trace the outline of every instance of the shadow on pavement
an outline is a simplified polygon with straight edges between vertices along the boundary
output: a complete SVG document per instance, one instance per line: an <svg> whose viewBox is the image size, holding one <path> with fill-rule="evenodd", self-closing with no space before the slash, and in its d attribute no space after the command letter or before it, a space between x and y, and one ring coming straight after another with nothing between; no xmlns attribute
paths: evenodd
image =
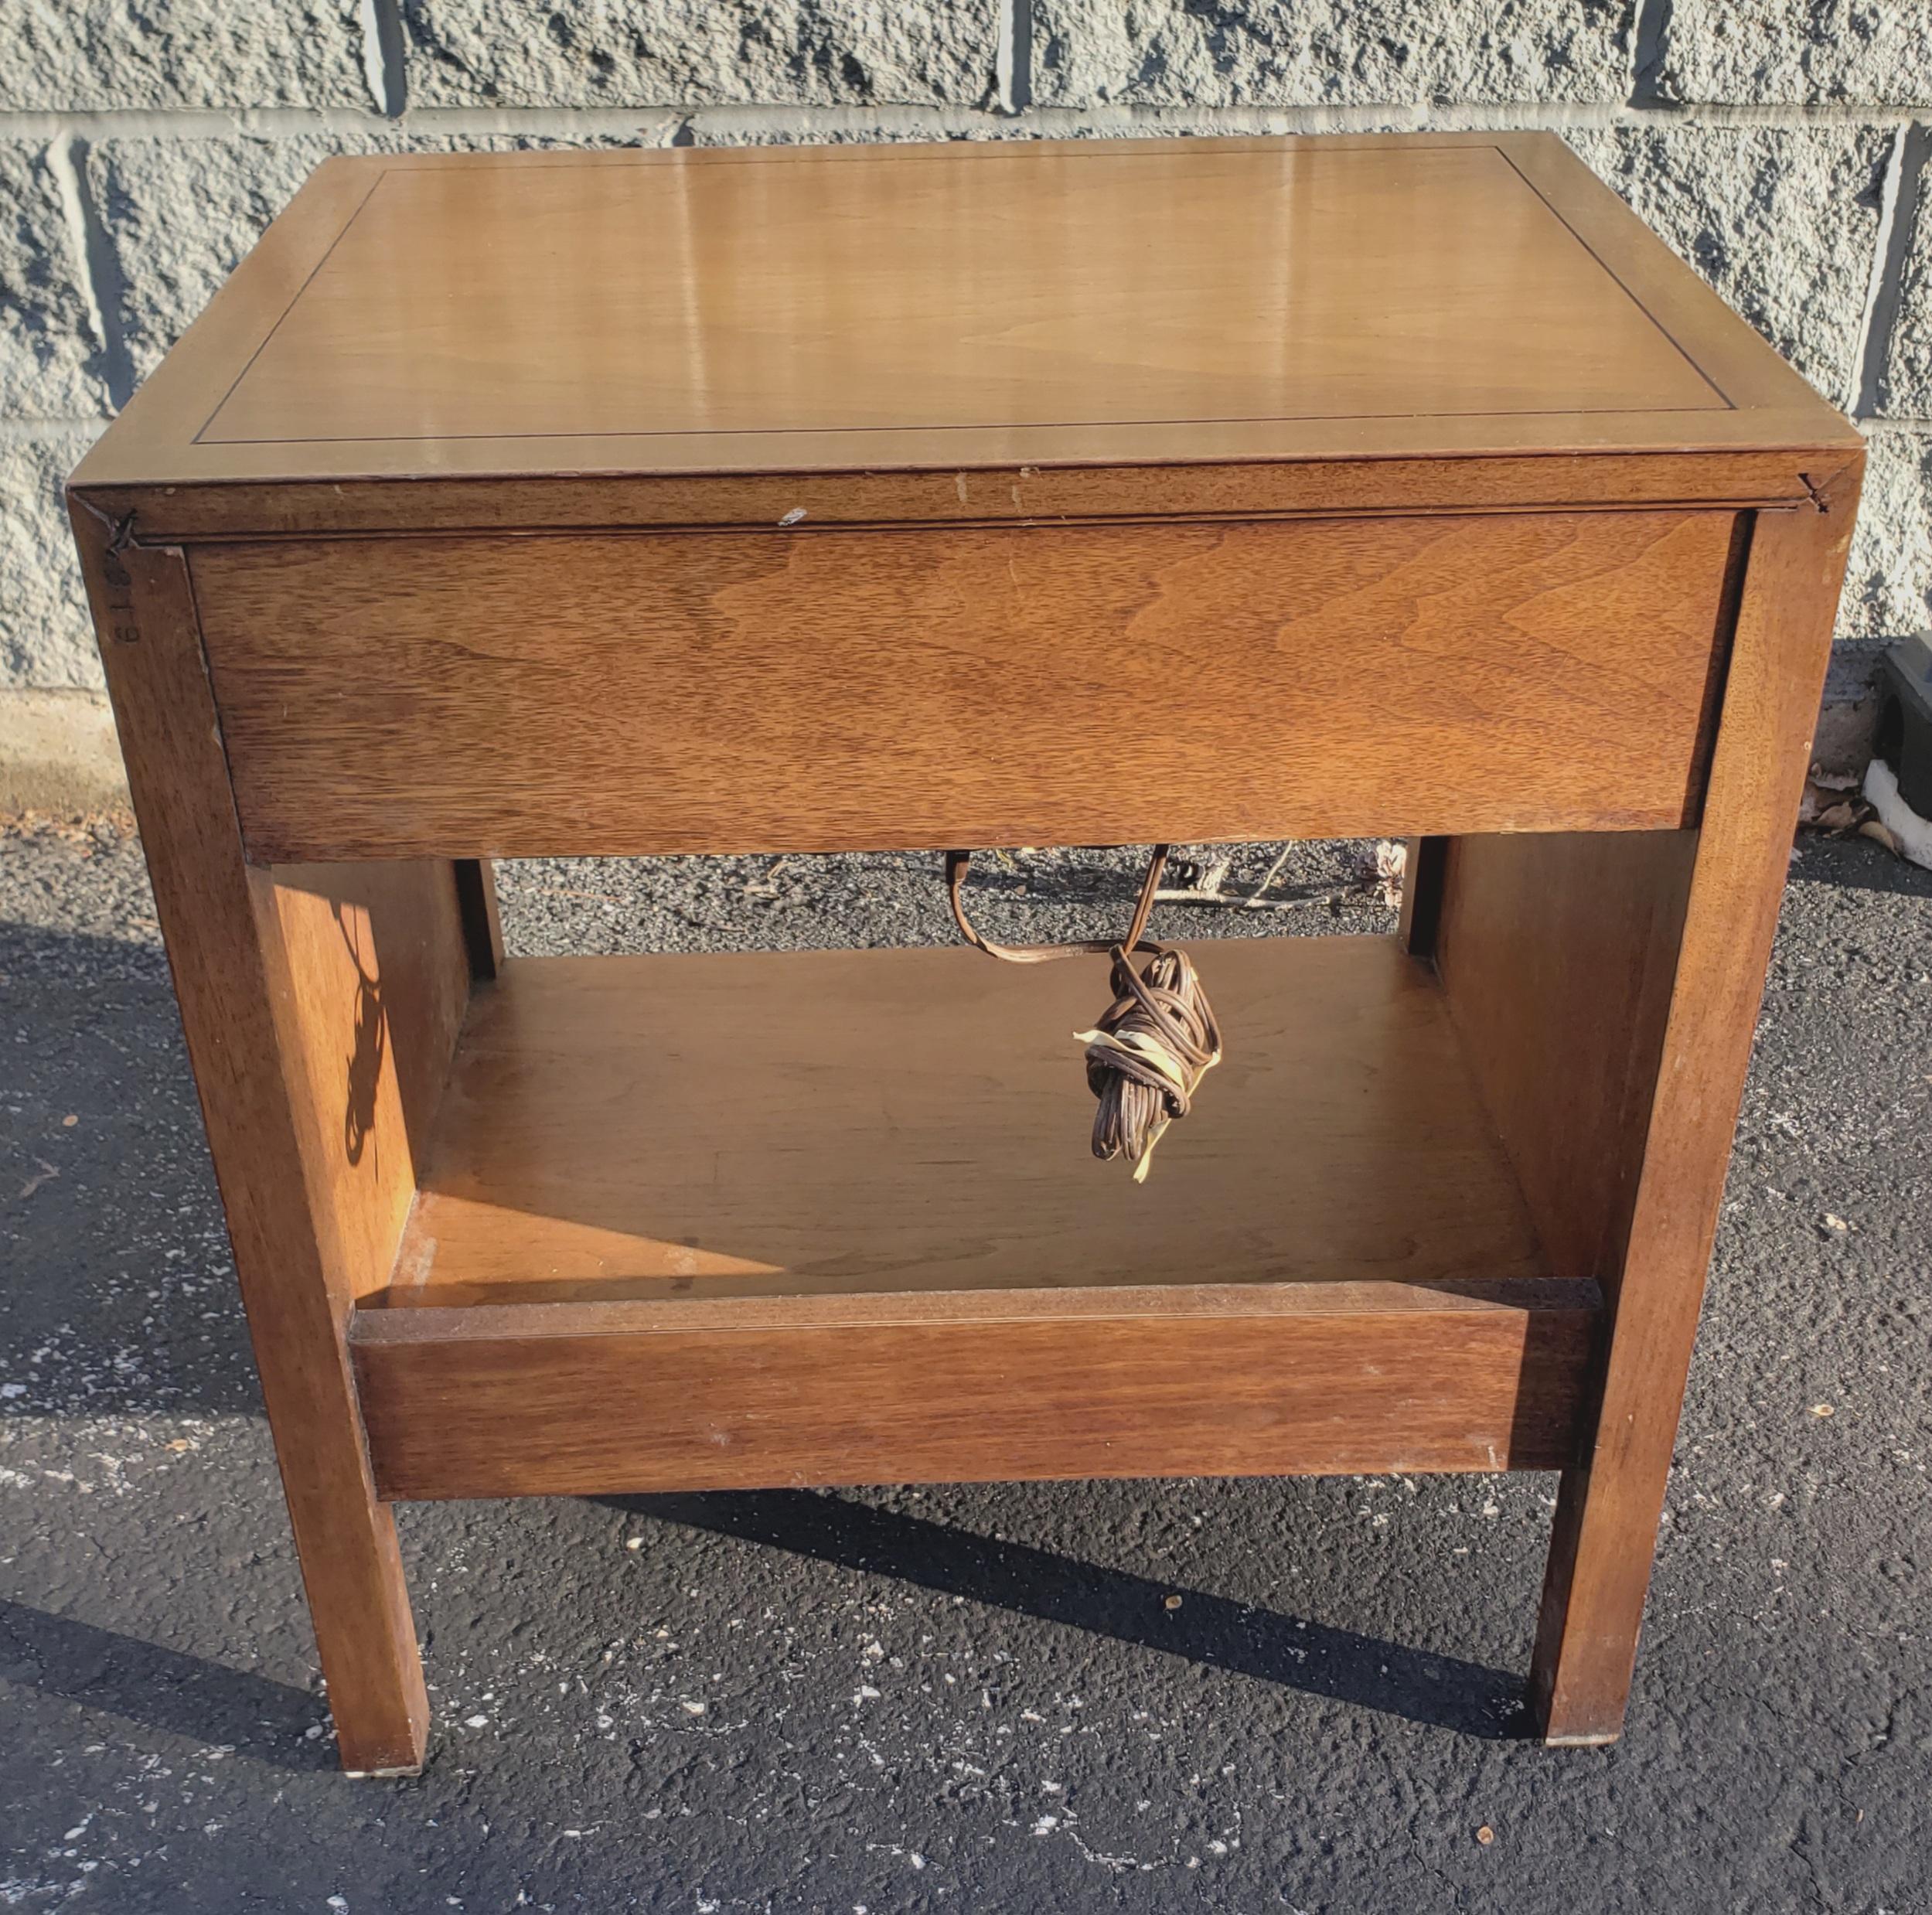
<svg viewBox="0 0 1932 1915"><path fill-rule="evenodd" d="M769 1546L1060 1624L1303 1692L1491 1740L1518 1740L1529 1729L1521 1678L1480 1665L1270 1612L1019 1544L996 1540L833 1495L802 1490L599 1498L609 1508Z"/></svg>
<svg viewBox="0 0 1932 1915"><path fill-rule="evenodd" d="M145 1727L182 1735L208 1746L227 1746L278 1768L306 1772L335 1767L333 1738L305 1736L323 1714L321 1699L296 1688L87 1624L0 1599L0 1695L10 1688L32 1688Z"/></svg>
<svg viewBox="0 0 1932 1915"><path fill-rule="evenodd" d="M1932 899L1932 873L1886 851L1880 846L1859 838L1836 839L1801 833L1789 879L1792 884L1820 884L1836 890L1870 891L1908 897Z"/></svg>

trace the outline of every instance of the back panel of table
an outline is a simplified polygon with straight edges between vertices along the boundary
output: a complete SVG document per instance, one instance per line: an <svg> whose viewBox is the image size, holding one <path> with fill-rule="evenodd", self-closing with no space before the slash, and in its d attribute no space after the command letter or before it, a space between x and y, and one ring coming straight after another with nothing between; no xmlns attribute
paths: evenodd
<svg viewBox="0 0 1932 1915"><path fill-rule="evenodd" d="M201 547L191 557L209 663L250 855L264 860L451 855L591 855L1675 827L1694 819L1708 747L1736 515L1675 511L1206 523L308 540Z"/></svg>

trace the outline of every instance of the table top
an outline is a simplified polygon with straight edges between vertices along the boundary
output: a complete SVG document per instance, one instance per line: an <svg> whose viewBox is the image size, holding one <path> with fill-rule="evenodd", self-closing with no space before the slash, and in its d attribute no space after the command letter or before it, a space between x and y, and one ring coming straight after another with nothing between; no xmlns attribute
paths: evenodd
<svg viewBox="0 0 1932 1915"><path fill-rule="evenodd" d="M1855 434L1553 137L1481 135L378 156L326 162L88 458L76 482L99 486L438 478L959 471L1003 466L1133 466L1566 452L1680 452L1856 445Z"/></svg>

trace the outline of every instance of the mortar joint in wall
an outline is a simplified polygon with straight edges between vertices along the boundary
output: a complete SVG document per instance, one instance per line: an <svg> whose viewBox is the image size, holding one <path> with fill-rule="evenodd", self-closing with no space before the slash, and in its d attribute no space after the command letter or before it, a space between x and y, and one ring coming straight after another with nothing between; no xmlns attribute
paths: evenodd
<svg viewBox="0 0 1932 1915"><path fill-rule="evenodd" d="M1855 389L1848 396L1846 409L1864 418L1876 415L1883 401L1886 372L1893 332L1899 315L1919 198L1925 182L1928 151L1932 134L1923 124L1910 124L1898 128L1888 158L1881 191L1879 227L1874 243L1872 271L1861 324L1860 345L1852 362Z"/></svg>
<svg viewBox="0 0 1932 1915"><path fill-rule="evenodd" d="M996 56L996 109L1006 115L1024 115L1032 105L1032 0L1000 0Z"/></svg>
<svg viewBox="0 0 1932 1915"><path fill-rule="evenodd" d="M364 73L376 111L390 119L400 118L407 109L407 63L404 53L404 29L398 0L359 0L358 11Z"/></svg>
<svg viewBox="0 0 1932 1915"><path fill-rule="evenodd" d="M22 140L274 138L365 135L380 129L441 137L520 134L564 139L622 131L656 114L688 124L739 121L792 124L802 132L878 125L939 129L1015 117L1062 136L1085 129L1124 129L1143 124L1152 131L1177 121L1206 130L1354 132L1402 126L1422 130L1600 129L1675 122L1710 131L1841 125L1896 131L1914 124L1924 109L1839 103L1741 106L1664 101L1616 101L1193 107L1110 104L1091 107L912 105L881 106L727 102L705 105L407 107L397 121L369 108L104 109L68 111L0 111L0 137Z"/></svg>
<svg viewBox="0 0 1932 1915"><path fill-rule="evenodd" d="M1632 25L1632 74L1629 102L1632 107L1641 109L1675 104L1661 94L1657 80L1663 66L1665 43L1670 24L1673 0L1638 0Z"/></svg>
<svg viewBox="0 0 1932 1915"><path fill-rule="evenodd" d="M48 151L77 266L89 328L97 343L99 373L111 409L118 412L131 395L135 383L132 359L122 321L124 288L118 258L94 200L87 176L88 143L82 136L70 133L50 141Z"/></svg>

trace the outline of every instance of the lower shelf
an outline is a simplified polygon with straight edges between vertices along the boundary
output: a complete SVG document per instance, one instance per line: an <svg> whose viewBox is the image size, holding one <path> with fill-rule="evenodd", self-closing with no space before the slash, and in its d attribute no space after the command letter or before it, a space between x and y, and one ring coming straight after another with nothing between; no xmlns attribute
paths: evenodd
<svg viewBox="0 0 1932 1915"><path fill-rule="evenodd" d="M979 1478L1555 1467L1565 1460L1598 1314L1594 1286L1551 1280L1431 976L1389 939L1329 939L1218 942L1196 952L1229 1052L1160 1147L1146 1185L1086 1154L1092 1104L1072 1035L1105 1007L1103 962L1020 969L959 950L517 961L477 994L390 1285L358 1312L352 1334L373 1458L383 1494L397 1498Z"/></svg>

